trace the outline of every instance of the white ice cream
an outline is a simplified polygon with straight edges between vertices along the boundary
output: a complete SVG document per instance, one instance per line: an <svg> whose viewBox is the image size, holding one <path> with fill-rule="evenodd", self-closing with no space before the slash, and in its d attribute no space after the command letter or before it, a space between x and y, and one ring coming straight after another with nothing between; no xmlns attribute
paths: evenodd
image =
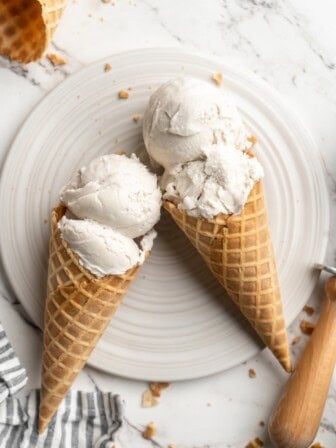
<svg viewBox="0 0 336 448"><path fill-rule="evenodd" d="M70 219L65 216L58 222L62 238L69 244L71 248L79 257L81 264L98 278L107 275L117 275L125 272L137 264L141 264L144 260L144 251L135 243L133 239L126 237L110 228L90 220L82 220ZM148 243L146 249L150 249Z"/></svg>
<svg viewBox="0 0 336 448"><path fill-rule="evenodd" d="M156 233L153 227L160 218L161 195L156 176L150 173L144 165L135 157L129 157L118 155L107 155L94 160L86 167L81 168L73 180L63 188L60 196L62 202L68 207L68 213L62 218L58 224L62 237L79 257L80 263L98 278L107 275L120 275L135 266L144 262L146 252L151 250Z"/></svg>
<svg viewBox="0 0 336 448"><path fill-rule="evenodd" d="M143 235L153 227L160 218L161 193L157 183L157 177L153 174L134 156L130 158L116 154L103 156L94 160L86 167L81 168L74 178L61 192L61 200L77 218L94 220L102 224L109 226L128 237L135 238Z"/></svg>
<svg viewBox="0 0 336 448"><path fill-rule="evenodd" d="M185 211L188 215L197 217L212 218L221 213L228 214L236 214L241 211L255 182L263 177L263 169L256 158L252 158L231 146L220 144L206 147L207 159L200 161L194 161L175 165L165 171L161 181L161 185L164 191L164 198L176 203L180 209Z"/></svg>
<svg viewBox="0 0 336 448"><path fill-rule="evenodd" d="M252 145L247 139L246 129L238 112L229 95L210 83L191 78L178 78L167 82L152 94L143 119L143 136L147 150L152 159L166 168L174 164L187 162L205 158L207 149L212 144L222 143L231 145L241 150L248 149Z"/></svg>

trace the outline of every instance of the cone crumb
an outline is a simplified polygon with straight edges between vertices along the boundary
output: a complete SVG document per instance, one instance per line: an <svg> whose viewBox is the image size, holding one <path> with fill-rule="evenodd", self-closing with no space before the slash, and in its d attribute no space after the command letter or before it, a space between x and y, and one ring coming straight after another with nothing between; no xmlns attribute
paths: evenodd
<svg viewBox="0 0 336 448"><path fill-rule="evenodd" d="M171 383L165 382L151 382L153 383L149 383L149 387L154 397L160 397L161 395L162 390L168 388L170 384Z"/></svg>
<svg viewBox="0 0 336 448"><path fill-rule="evenodd" d="M315 328L315 324L311 322L304 320L303 319L300 323L300 328L302 333L306 335L311 335L313 332Z"/></svg>
<svg viewBox="0 0 336 448"><path fill-rule="evenodd" d="M248 374L250 378L254 378L256 377L256 373L254 369L250 368L252 369L249 369Z"/></svg>
<svg viewBox="0 0 336 448"><path fill-rule="evenodd" d="M118 95L119 99L128 99L129 97L129 92L126 90L123 90L119 91Z"/></svg>
<svg viewBox="0 0 336 448"><path fill-rule="evenodd" d="M122 150L118 150L114 152L114 154L119 155L127 155L126 151Z"/></svg>
<svg viewBox="0 0 336 448"><path fill-rule="evenodd" d="M112 67L109 63L106 63L104 67L104 71L106 72L111 71Z"/></svg>
<svg viewBox="0 0 336 448"><path fill-rule="evenodd" d="M301 337L299 336L295 336L292 341L291 344L293 346L294 346L300 341Z"/></svg>
<svg viewBox="0 0 336 448"><path fill-rule="evenodd" d="M264 445L263 441L259 438L255 438L255 439L249 442L245 447L246 448L259 448L264 446Z"/></svg>
<svg viewBox="0 0 336 448"><path fill-rule="evenodd" d="M49 60L54 66L64 65L67 64L67 60L60 55L52 53L48 53L46 56Z"/></svg>
<svg viewBox="0 0 336 448"><path fill-rule="evenodd" d="M168 448L176 448L176 445L174 444L170 444L169 443Z"/></svg>
<svg viewBox="0 0 336 448"><path fill-rule="evenodd" d="M303 310L307 315L312 316L314 314L315 310L313 307L306 305L305 305L303 309Z"/></svg>
<svg viewBox="0 0 336 448"><path fill-rule="evenodd" d="M103 4L104 2L106 4L111 2L111 0L101 0Z"/></svg>
<svg viewBox="0 0 336 448"><path fill-rule="evenodd" d="M45 225L46 224L48 223L48 219L46 218L45 217L43 221Z"/></svg>
<svg viewBox="0 0 336 448"><path fill-rule="evenodd" d="M159 403L157 399L158 398L155 398L150 390L145 390L142 396L142 407L151 407L155 406Z"/></svg>
<svg viewBox="0 0 336 448"><path fill-rule="evenodd" d="M221 86L223 81L223 74L221 72L217 72L212 75L212 80L219 86Z"/></svg>
<svg viewBox="0 0 336 448"><path fill-rule="evenodd" d="M313 446L312 444L310 448L325 448L324 445L320 444L322 443L316 442L318 443L314 443Z"/></svg>
<svg viewBox="0 0 336 448"><path fill-rule="evenodd" d="M137 123L141 120L142 116L139 114L137 114L132 117L132 118L135 123Z"/></svg>
<svg viewBox="0 0 336 448"><path fill-rule="evenodd" d="M148 440L153 438L156 433L156 428L154 422L150 422L147 426L142 434L143 438L147 439Z"/></svg>
<svg viewBox="0 0 336 448"><path fill-rule="evenodd" d="M265 423L262 419L259 423L260 428L261 427L264 427L265 425Z"/></svg>
<svg viewBox="0 0 336 448"><path fill-rule="evenodd" d="M252 145L252 146L256 144L258 141L256 137L252 135L252 136L247 137L247 139Z"/></svg>

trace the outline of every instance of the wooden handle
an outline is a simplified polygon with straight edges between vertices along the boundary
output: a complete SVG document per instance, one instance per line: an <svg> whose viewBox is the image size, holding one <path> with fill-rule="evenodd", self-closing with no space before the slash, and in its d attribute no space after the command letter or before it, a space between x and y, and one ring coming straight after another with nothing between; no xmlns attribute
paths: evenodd
<svg viewBox="0 0 336 448"><path fill-rule="evenodd" d="M269 435L276 448L306 448L310 446L314 439L318 430L327 397L336 359L336 277L331 277L326 284L326 298L319 321L312 335L294 372L291 376L277 404L269 422Z"/></svg>

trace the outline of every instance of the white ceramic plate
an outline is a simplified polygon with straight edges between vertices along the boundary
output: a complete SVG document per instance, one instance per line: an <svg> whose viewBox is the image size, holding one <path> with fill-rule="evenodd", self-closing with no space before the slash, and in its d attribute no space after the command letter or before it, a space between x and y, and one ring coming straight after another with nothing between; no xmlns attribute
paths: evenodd
<svg viewBox="0 0 336 448"><path fill-rule="evenodd" d="M312 292L317 278L311 266L324 258L329 224L328 198L320 156L307 131L273 91L265 84L213 60L171 49L148 49L119 54L85 68L61 84L42 101L28 118L14 142L4 168L1 186L1 244L5 267L16 294L35 323L41 327L46 275L49 229L47 221L51 207L56 203L60 188L78 168L97 156L117 150L134 151L141 143L141 122L137 124L132 121L133 114L142 114L151 93L160 83L178 75L192 76L211 82L212 72L223 71L224 87L231 91L251 133L258 137L257 154L265 169L265 188L271 228L278 264L286 318L288 323L293 320ZM199 256L168 217L164 216L158 227L160 234L150 259L146 262L124 301L90 359L90 364L100 369L127 377L151 380L179 380L200 377L226 369L248 359L260 350L260 345L247 329L243 319L208 272ZM128 100L118 100L118 91L132 86ZM103 70L107 61L113 68L108 73Z"/></svg>

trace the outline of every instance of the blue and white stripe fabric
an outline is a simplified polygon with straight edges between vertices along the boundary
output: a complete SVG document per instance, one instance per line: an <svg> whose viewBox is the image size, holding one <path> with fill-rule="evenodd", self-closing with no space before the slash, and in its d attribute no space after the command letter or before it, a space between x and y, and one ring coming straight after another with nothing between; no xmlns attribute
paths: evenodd
<svg viewBox="0 0 336 448"><path fill-rule="evenodd" d="M32 390L23 405L14 397L8 397L0 406L0 448L113 448L113 440L115 432L119 429L122 423L122 406L119 396L110 393L70 391L62 403L46 431L42 435L37 434L38 413L40 394L38 390Z"/></svg>
<svg viewBox="0 0 336 448"><path fill-rule="evenodd" d="M1 324L0 325L0 403L17 392L24 387L27 382L27 377L25 369L21 365L11 345Z"/></svg>

